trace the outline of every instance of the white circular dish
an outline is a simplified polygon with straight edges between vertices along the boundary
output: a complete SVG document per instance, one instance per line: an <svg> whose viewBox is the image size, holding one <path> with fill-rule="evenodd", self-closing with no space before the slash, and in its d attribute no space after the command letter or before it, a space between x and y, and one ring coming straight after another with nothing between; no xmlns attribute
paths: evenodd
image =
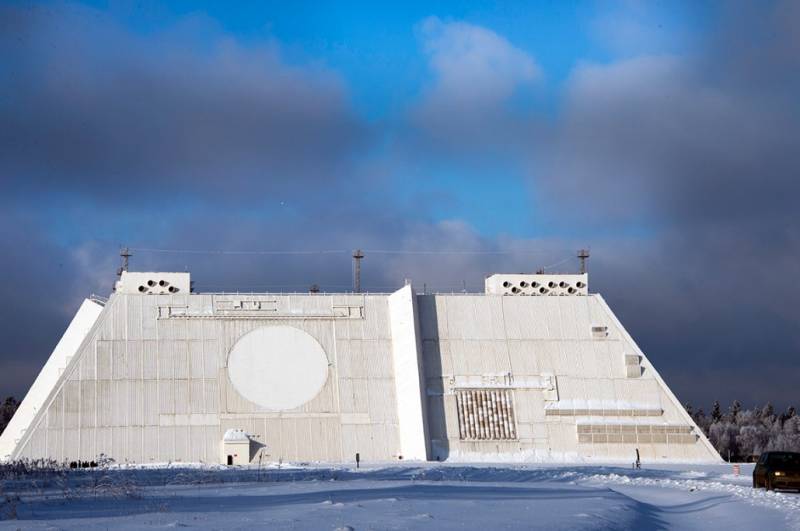
<svg viewBox="0 0 800 531"><path fill-rule="evenodd" d="M254 330L241 337L232 348L228 358L228 375L235 389L246 399L267 410L280 411L294 409L308 402L318 394L325 384L328 374L328 361L324 349L311 335L299 329L288 326L266 326Z"/></svg>

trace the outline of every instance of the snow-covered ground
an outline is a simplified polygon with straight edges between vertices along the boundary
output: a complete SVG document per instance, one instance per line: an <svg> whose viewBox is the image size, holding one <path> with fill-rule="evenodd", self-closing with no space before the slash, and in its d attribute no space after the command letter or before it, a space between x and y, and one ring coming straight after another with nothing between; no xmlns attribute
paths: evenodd
<svg viewBox="0 0 800 531"><path fill-rule="evenodd" d="M28 476L4 481L0 501L0 529L127 529L192 527L215 529L528 529L800 529L800 494L767 492L750 488L752 467L743 464L740 477L733 475L731 465L664 465L635 470L623 467L544 465L490 465L416 464L408 466L373 466L357 470L345 467L270 467L263 469L225 469L205 466L139 467Z"/></svg>

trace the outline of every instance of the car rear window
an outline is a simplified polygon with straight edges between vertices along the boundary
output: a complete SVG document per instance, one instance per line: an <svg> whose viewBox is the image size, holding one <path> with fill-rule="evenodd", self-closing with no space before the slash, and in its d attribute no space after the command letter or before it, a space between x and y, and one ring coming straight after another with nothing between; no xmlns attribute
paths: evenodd
<svg viewBox="0 0 800 531"><path fill-rule="evenodd" d="M768 461L770 465L786 467L787 468L796 468L800 469L800 454L796 453L770 453Z"/></svg>

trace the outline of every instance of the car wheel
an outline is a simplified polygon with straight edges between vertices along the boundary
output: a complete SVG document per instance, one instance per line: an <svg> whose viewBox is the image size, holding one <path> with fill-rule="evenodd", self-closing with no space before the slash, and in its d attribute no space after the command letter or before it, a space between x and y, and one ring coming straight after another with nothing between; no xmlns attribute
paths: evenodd
<svg viewBox="0 0 800 531"><path fill-rule="evenodd" d="M753 488L755 489L760 487L760 486L756 478L754 476L753 481Z"/></svg>
<svg viewBox="0 0 800 531"><path fill-rule="evenodd" d="M771 479L768 476L765 480L765 486L766 490L770 491L774 490L773 488Z"/></svg>

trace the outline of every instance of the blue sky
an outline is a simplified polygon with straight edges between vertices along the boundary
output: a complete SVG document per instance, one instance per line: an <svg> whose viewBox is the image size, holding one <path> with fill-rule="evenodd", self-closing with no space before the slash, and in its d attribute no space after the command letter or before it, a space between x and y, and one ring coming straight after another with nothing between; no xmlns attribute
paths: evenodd
<svg viewBox="0 0 800 531"><path fill-rule="evenodd" d="M109 292L122 244L138 249L343 249L341 256L247 258L134 251L134 269L190 269L199 289L236 289L252 285L291 290L315 282L328 290L350 284L348 249L366 248L364 283L370 289L388 290L409 278L433 290L480 289L484 274L500 271L530 271L549 264L575 269L574 250L591 246L591 287L606 297L682 399L703 403L716 399L782 405L794 402L800 323L791 302L800 292L793 282L800 246L795 200L800 166L800 49L796 37L800 5L792 0L718 2L632 1L457 2L5 2L0 7L0 235L1 296L8 302L0 315L0 333L8 346L0 355L0 392L22 393L34 376L83 296ZM743 289L756 270L761 279L757 289ZM369 250L399 250L407 254L369 254ZM444 251L443 256L412 254L420 250Z"/></svg>

